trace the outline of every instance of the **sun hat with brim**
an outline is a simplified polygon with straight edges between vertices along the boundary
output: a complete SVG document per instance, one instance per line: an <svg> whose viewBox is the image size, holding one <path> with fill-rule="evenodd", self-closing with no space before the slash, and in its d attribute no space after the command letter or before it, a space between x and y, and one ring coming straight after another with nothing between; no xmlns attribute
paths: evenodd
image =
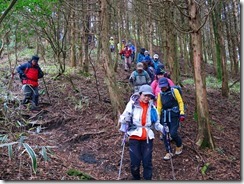
<svg viewBox="0 0 244 184"><path fill-rule="evenodd" d="M166 87L170 86L169 85L167 78L163 77L164 78L160 78L158 82L160 88Z"/></svg>
<svg viewBox="0 0 244 184"><path fill-rule="evenodd" d="M142 93L144 95L151 95L152 99L153 98L155 97L153 93L152 92L152 87L150 85L144 84L146 85L142 85L139 89L139 93Z"/></svg>

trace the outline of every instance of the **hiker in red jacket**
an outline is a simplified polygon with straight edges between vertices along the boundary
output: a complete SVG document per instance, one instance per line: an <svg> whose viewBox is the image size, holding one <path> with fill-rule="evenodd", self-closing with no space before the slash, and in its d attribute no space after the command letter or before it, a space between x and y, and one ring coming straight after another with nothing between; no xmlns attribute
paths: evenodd
<svg viewBox="0 0 244 184"><path fill-rule="evenodd" d="M124 59L125 69L123 70L128 71L129 71L129 70L131 67L131 59L132 51L128 45L127 43L124 48L119 52L120 55L124 55Z"/></svg>
<svg viewBox="0 0 244 184"><path fill-rule="evenodd" d="M43 77L43 72L39 66L38 63L39 57L37 56L33 56L31 60L17 67L17 69L16 69L19 74L19 76L23 85L23 87L22 88L25 96L23 102L22 100L22 104L26 104L30 102L32 102L32 104L31 109L35 110L38 105L38 99L39 95L38 88L38 79Z"/></svg>

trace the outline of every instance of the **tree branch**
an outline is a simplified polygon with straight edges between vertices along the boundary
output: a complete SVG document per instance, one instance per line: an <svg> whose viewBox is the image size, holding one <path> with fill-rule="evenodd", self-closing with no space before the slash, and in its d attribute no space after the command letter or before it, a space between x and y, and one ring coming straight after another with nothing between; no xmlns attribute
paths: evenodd
<svg viewBox="0 0 244 184"><path fill-rule="evenodd" d="M14 5L17 1L18 0L12 0L12 1L8 7L4 12L0 18L0 26L3 20L9 12L13 7Z"/></svg>

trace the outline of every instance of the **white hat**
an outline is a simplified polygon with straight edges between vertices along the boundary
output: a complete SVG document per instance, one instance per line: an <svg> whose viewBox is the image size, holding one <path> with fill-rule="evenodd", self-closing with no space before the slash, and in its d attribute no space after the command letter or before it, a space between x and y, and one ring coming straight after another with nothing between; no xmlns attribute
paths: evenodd
<svg viewBox="0 0 244 184"><path fill-rule="evenodd" d="M159 56L158 54L154 54L153 58L156 59L157 58L158 60Z"/></svg>

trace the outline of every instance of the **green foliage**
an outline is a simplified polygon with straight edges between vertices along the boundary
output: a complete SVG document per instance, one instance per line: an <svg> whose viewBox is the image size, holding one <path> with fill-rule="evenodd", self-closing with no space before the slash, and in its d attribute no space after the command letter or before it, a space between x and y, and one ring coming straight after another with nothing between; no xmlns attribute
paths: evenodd
<svg viewBox="0 0 244 184"><path fill-rule="evenodd" d="M1 140L0 148L7 147L9 159L10 159L14 156L13 151L13 145L18 144L18 145L16 148L16 152L22 151L21 152L19 155L20 156L27 152L31 160L32 164L32 168L35 174L36 174L37 170L37 156L34 150L33 149L29 144L24 142L26 138L25 136L21 136L19 140L15 142L8 142L9 140L7 135L0 135L0 142ZM48 146L40 146L41 149L40 153L44 160L44 161L48 161L49 159L48 154L53 154L50 149L52 147ZM35 146L35 148L40 148L37 146Z"/></svg>
<svg viewBox="0 0 244 184"><path fill-rule="evenodd" d="M93 180L93 178L87 174L86 173L82 173L81 171L75 169L71 169L67 171L67 174L70 176L78 176L80 180Z"/></svg>
<svg viewBox="0 0 244 184"><path fill-rule="evenodd" d="M36 155L34 151L27 143L23 143L23 145L25 149L29 155L31 159L32 163L32 167L35 174L36 174L37 170L37 159Z"/></svg>
<svg viewBox="0 0 244 184"><path fill-rule="evenodd" d="M24 59L25 62L26 60L26 58L31 59L32 55L36 54L35 53L35 49L33 48L28 48L26 47L22 49L18 56L19 61L20 60Z"/></svg>
<svg viewBox="0 0 244 184"><path fill-rule="evenodd" d="M219 81L216 77L209 75L206 78L206 84L207 88L216 89L221 89L222 85L222 81ZM230 88L230 91L236 93L240 93L240 82L237 82L234 86ZM187 79L186 79L182 81L183 85L194 85L194 80L189 78ZM230 85L235 81L230 80L229 82L229 86Z"/></svg>
<svg viewBox="0 0 244 184"><path fill-rule="evenodd" d="M206 172L210 165L210 163L205 163L201 170L202 175L206 175Z"/></svg>
<svg viewBox="0 0 244 184"><path fill-rule="evenodd" d="M186 84L190 85L194 85L194 79L188 78L184 80L181 82L185 85L188 85Z"/></svg>

